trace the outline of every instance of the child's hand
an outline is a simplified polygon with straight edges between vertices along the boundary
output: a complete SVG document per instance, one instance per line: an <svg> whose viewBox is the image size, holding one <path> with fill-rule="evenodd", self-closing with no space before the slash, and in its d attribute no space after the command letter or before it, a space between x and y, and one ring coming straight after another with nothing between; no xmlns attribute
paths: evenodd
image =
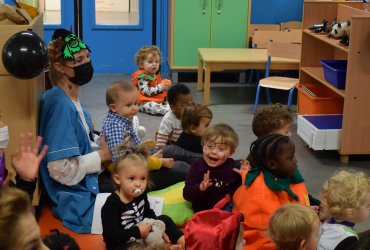
<svg viewBox="0 0 370 250"><path fill-rule="evenodd" d="M248 160L241 160L240 166L240 170L250 170L251 168L250 164Z"/></svg>
<svg viewBox="0 0 370 250"><path fill-rule="evenodd" d="M162 84L167 87L165 88L168 89L170 87L171 83L172 82L168 79L162 79L161 84Z"/></svg>
<svg viewBox="0 0 370 250"><path fill-rule="evenodd" d="M169 85L166 85L162 83L159 84L163 90L167 90L169 87Z"/></svg>
<svg viewBox="0 0 370 250"><path fill-rule="evenodd" d="M205 191L208 187L212 186L213 184L209 178L210 174L210 173L209 169L205 175L204 173L204 177L203 180L200 185L200 187L199 187L201 191Z"/></svg>
<svg viewBox="0 0 370 250"><path fill-rule="evenodd" d="M245 160L241 160L240 162L240 166L238 169L237 167L233 168L233 171L237 173L241 176L242 176L242 174L245 170L249 170L248 171L252 168L251 167L249 163L249 161Z"/></svg>
<svg viewBox="0 0 370 250"><path fill-rule="evenodd" d="M145 239L148 235L150 232L152 228L152 225L150 224L144 223L142 223L138 225L138 227L140 231L141 238Z"/></svg>
<svg viewBox="0 0 370 250"><path fill-rule="evenodd" d="M33 134L31 133L26 134L20 134L19 139L19 147L15 153L11 155L11 162L14 169L20 178L26 181L34 181L37 176L39 168L40 163L43 158L48 150L48 146L45 144L40 153L38 153L42 141L42 137L38 136L35 143L33 143Z"/></svg>
<svg viewBox="0 0 370 250"><path fill-rule="evenodd" d="M183 235L178 239L177 244L178 245L182 246L180 247L182 248L172 248L175 249L185 249L185 236ZM172 249L171 247L170 249Z"/></svg>
<svg viewBox="0 0 370 250"><path fill-rule="evenodd" d="M162 237L163 241L167 244L170 244L171 242L168 235L165 233L163 233Z"/></svg>
<svg viewBox="0 0 370 250"><path fill-rule="evenodd" d="M162 164L162 166L168 168L172 168L174 165L174 159L172 158L161 158Z"/></svg>
<svg viewBox="0 0 370 250"><path fill-rule="evenodd" d="M319 214L319 206L310 206L311 209L317 214Z"/></svg>

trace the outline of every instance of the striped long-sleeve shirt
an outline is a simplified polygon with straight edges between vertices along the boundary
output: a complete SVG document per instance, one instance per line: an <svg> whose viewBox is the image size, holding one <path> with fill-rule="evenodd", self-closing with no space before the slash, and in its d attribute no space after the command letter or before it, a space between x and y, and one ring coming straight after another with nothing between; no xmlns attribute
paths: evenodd
<svg viewBox="0 0 370 250"><path fill-rule="evenodd" d="M166 113L161 122L160 125L159 129L156 136L156 147L162 147L170 144L174 144L177 140L182 132L181 122L176 116L171 109L170 111Z"/></svg>

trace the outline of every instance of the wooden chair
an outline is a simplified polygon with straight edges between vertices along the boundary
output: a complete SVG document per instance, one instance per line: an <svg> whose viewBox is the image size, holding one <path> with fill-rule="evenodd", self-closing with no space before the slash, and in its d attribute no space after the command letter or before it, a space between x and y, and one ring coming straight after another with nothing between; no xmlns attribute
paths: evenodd
<svg viewBox="0 0 370 250"><path fill-rule="evenodd" d="M259 102L259 100L261 87L267 88L266 89L267 102L271 104L271 99L270 95L269 88L285 90L289 90L288 107L292 106L291 105L294 89L295 85L299 82L299 78L294 78L275 76L270 77L270 73L271 57L278 57L283 58L294 59L299 60L301 53L301 44L289 42L288 43L282 42L278 42L271 40L268 44L268 53L265 78L260 80L257 87L254 108L255 113Z"/></svg>
<svg viewBox="0 0 370 250"><path fill-rule="evenodd" d="M279 31L280 29L280 25L278 24L249 24L248 29L248 39L247 43L248 43L246 47L249 48L253 48L253 46L252 39L255 31ZM247 82L251 83L255 70L253 69L250 70L249 81ZM259 73L257 70L257 82L259 79Z"/></svg>
<svg viewBox="0 0 370 250"><path fill-rule="evenodd" d="M253 35L252 38L252 47L255 48L264 48L264 49L268 47L268 43L271 39L272 40L276 42L297 43L301 43L302 41L302 30L288 30L284 31L270 30L256 30ZM260 72L256 69L256 74L257 82L259 81L260 77ZM252 69L250 74L249 83L251 83L253 75L254 70Z"/></svg>
<svg viewBox="0 0 370 250"><path fill-rule="evenodd" d="M248 29L248 38L251 40L253 36L255 31L279 31L280 29L280 25L278 24L249 24ZM249 45L246 46L249 47Z"/></svg>
<svg viewBox="0 0 370 250"><path fill-rule="evenodd" d="M286 22L280 23L280 27L282 31L287 30L298 29L298 30L303 28L303 24L302 22L294 21L288 21L290 22Z"/></svg>
<svg viewBox="0 0 370 250"><path fill-rule="evenodd" d="M255 31L252 37L252 47L255 48L267 48L268 46L269 41L272 40L276 42L293 43L301 43L302 39L302 30L288 30L284 31Z"/></svg>

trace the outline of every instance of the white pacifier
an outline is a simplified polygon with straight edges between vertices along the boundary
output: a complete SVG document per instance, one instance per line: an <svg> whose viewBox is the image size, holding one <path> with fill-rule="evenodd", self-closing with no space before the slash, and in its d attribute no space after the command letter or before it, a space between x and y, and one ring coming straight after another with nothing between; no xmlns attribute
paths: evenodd
<svg viewBox="0 0 370 250"><path fill-rule="evenodd" d="M134 191L134 192L136 195L140 195L142 192L140 188L136 188Z"/></svg>

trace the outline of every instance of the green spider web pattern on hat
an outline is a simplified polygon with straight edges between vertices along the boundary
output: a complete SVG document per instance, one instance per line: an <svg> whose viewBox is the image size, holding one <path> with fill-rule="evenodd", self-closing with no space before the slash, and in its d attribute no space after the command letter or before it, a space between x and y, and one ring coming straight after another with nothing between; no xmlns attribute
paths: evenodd
<svg viewBox="0 0 370 250"><path fill-rule="evenodd" d="M67 30L63 29L57 29L54 33L52 38L52 42L56 43L59 40L63 40L65 43L62 48L63 58L64 60L68 60L73 61L75 60L73 56L75 53L79 52L83 49L88 49L90 52L90 50L86 44L79 38L74 34Z"/></svg>

